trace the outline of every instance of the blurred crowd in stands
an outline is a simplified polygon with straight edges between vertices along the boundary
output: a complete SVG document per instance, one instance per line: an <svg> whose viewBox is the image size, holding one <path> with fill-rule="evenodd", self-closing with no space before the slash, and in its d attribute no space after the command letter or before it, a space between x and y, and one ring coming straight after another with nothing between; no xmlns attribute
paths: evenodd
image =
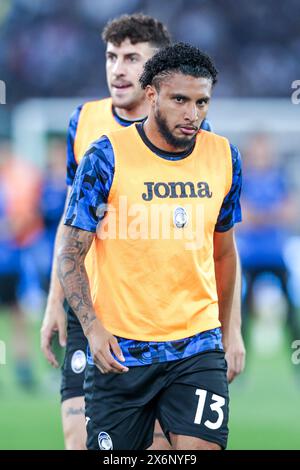
<svg viewBox="0 0 300 470"><path fill-rule="evenodd" d="M174 39L190 42L205 50L214 57L220 71L220 82L215 93L220 96L257 96L270 97L286 96L290 94L290 85L297 77L300 52L299 20L300 14L300 4L298 0L289 0L288 6L279 0L176 0L162 2L157 0L17 0L0 0L0 78L13 86L9 86L8 95L10 103L34 96L98 96L106 93L103 45L99 34L107 20L119 14L140 11L153 15L166 22Z"/></svg>

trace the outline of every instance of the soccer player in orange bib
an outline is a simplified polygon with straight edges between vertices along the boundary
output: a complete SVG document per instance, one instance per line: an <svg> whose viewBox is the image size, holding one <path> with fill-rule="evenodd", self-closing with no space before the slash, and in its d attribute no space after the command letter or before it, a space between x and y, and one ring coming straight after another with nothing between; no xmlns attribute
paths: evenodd
<svg viewBox="0 0 300 470"><path fill-rule="evenodd" d="M146 64L140 81L151 107L146 121L115 132L109 132L90 147L77 170L66 215L66 225L58 256L59 277L69 304L80 321L90 346L85 387L88 449L147 449L152 443L155 418L159 419L162 428L174 449L197 450L226 448L228 432L228 386L225 353L230 346L229 326L236 275L236 252L234 242L234 224L240 220L241 161L239 151L223 137L201 129L201 125L207 113L217 72L210 58L198 49L186 44L179 43L157 52ZM93 256L93 267L84 261L91 247Z"/></svg>
<svg viewBox="0 0 300 470"><path fill-rule="evenodd" d="M67 144L67 176L66 181L69 188L68 198L78 165L84 154L92 143L106 132L121 129L141 120L147 116L149 104L145 98L145 94L140 85L139 80L144 64L156 51L170 43L170 36L165 26L154 18L140 14L122 16L113 20L107 24L103 31L102 37L106 45L106 65L107 81L111 97L105 99L88 102L77 108L71 118L68 130ZM64 227L62 218L56 237L56 243L49 295L44 319L41 331L41 345L45 356L53 366L58 367L58 363L51 349L51 340L54 332L58 331L61 346L66 345L66 352L62 372L61 396L62 404L62 417L66 449L76 450L85 448L86 432L84 410L84 393L83 386L86 363L87 342L78 319L66 301L64 310L64 294L56 274L56 257L57 249ZM209 125L206 121L202 124L207 129ZM67 338L65 332L65 325L67 319Z"/></svg>

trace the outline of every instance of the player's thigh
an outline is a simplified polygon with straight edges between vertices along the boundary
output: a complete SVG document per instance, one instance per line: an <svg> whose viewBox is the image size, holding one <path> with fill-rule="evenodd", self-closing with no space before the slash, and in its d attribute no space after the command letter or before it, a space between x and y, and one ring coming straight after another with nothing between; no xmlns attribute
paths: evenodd
<svg viewBox="0 0 300 470"><path fill-rule="evenodd" d="M86 437L85 414L85 409L84 397L82 396L80 397L70 398L70 399L63 401L61 409L62 413L62 418L63 428L65 443L65 448L68 450L86 450Z"/></svg>
<svg viewBox="0 0 300 470"><path fill-rule="evenodd" d="M179 435L170 433L170 438L173 450L220 450L222 449L220 445L215 443L211 442L198 438L190 436Z"/></svg>
<svg viewBox="0 0 300 470"><path fill-rule="evenodd" d="M85 391L86 416L87 424L87 449L92 450L130 450L147 449L152 443L156 410L151 391L147 386L142 374L147 372L144 367L131 367L127 373L121 374L101 374L96 366L88 365L86 370Z"/></svg>
<svg viewBox="0 0 300 470"><path fill-rule="evenodd" d="M61 398L62 402L70 399L84 396L83 386L85 374L85 370L87 361L86 355L87 347L87 341L80 324L77 318L72 314L68 313L67 334L67 342L64 362L62 367Z"/></svg>
<svg viewBox="0 0 300 470"><path fill-rule="evenodd" d="M179 438L173 438L174 444L182 449L186 446L186 450L193 449L195 444L201 446L203 443L192 440L189 436L200 440L209 442L226 449L228 433L228 422L229 404L227 374L227 365L222 351L210 351L187 359L178 363L172 372L174 378L170 384L161 396L158 405L158 416L164 432L171 441L171 436L187 436L187 439Z"/></svg>
<svg viewBox="0 0 300 470"><path fill-rule="evenodd" d="M158 420L156 420L155 425L153 439L153 444L147 449L150 450L172 450L171 446L163 432Z"/></svg>

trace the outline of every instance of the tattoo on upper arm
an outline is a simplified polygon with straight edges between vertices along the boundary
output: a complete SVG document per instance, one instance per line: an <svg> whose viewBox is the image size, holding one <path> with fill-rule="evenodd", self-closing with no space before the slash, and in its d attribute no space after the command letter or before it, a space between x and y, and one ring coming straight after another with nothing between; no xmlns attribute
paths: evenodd
<svg viewBox="0 0 300 470"><path fill-rule="evenodd" d="M58 276L64 290L68 302L80 321L83 328L86 328L95 318L90 292L88 276L87 275L84 264L85 257L95 237L93 233L85 231L72 227L67 227L64 231L58 256Z"/></svg>

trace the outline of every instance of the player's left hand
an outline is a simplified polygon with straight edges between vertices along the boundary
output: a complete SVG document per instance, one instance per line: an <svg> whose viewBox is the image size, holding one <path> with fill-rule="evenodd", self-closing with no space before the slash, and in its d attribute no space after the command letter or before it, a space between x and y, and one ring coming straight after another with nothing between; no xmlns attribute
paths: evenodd
<svg viewBox="0 0 300 470"><path fill-rule="evenodd" d="M234 379L234 378L244 371L246 354L244 343L240 330L233 332L229 335L228 347L227 345L225 357L228 367L227 374L228 382L231 383Z"/></svg>

